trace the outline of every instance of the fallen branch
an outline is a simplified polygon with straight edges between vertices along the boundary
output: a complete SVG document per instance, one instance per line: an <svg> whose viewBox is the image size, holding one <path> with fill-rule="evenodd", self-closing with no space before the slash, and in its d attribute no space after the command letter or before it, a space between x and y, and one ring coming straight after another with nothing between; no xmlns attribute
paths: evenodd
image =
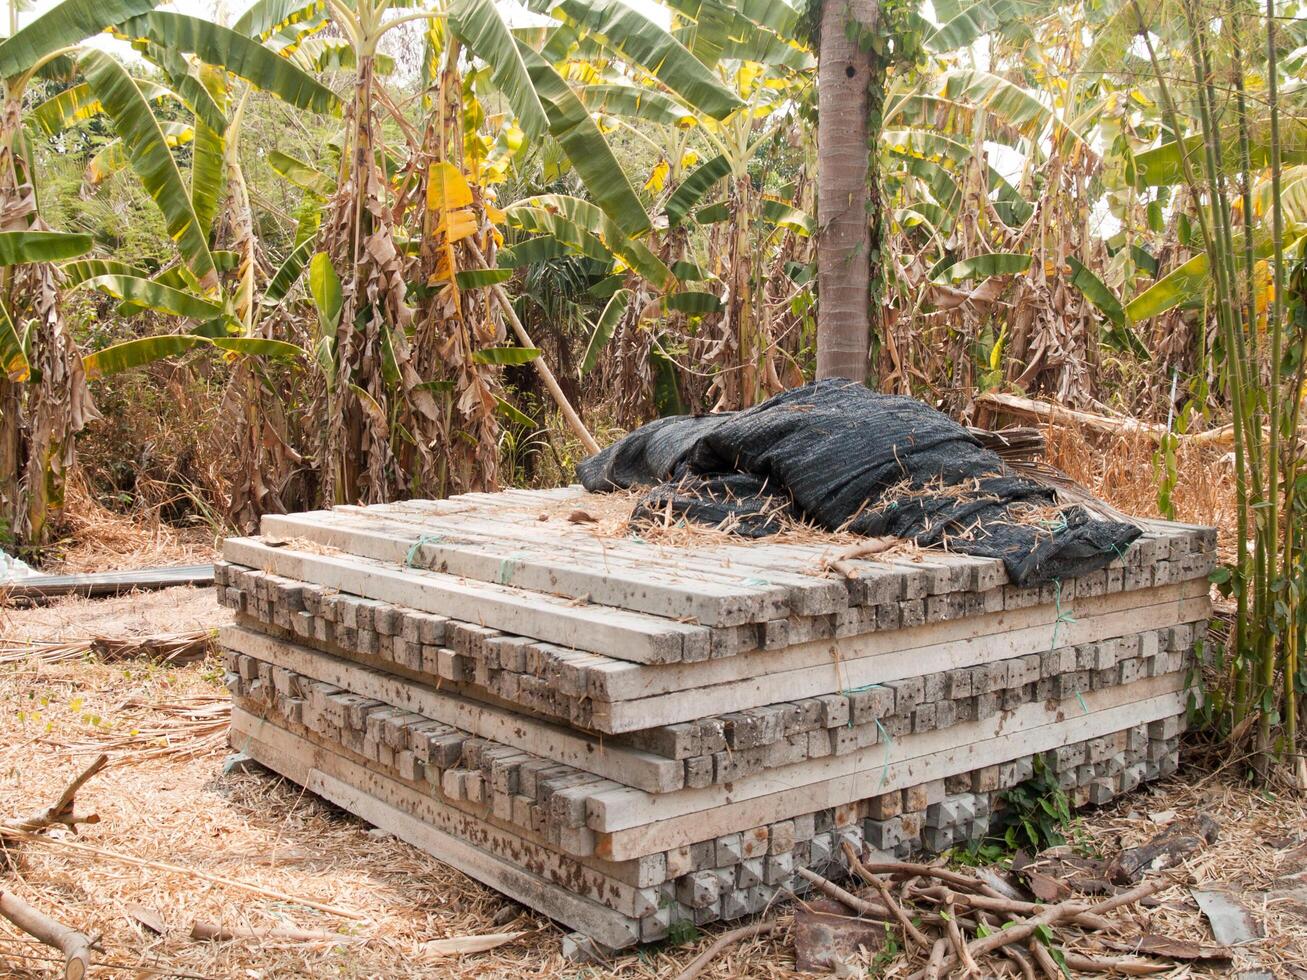
<svg viewBox="0 0 1307 980"><path fill-rule="evenodd" d="M1049 906L1043 904L984 895L953 893L957 902L982 910L1017 915L1032 915L1037 914ZM1068 921L1092 930L1108 930L1114 925L1111 921L1101 916L1084 913L1074 917ZM946 890L943 886L920 890L917 894L939 901L943 901L943 894Z"/></svg>
<svg viewBox="0 0 1307 980"><path fill-rule="evenodd" d="M785 924L779 917L760 921L722 934L702 953L688 964L674 980L693 980L719 955L726 949L735 944L759 936L769 934Z"/></svg>
<svg viewBox="0 0 1307 980"><path fill-rule="evenodd" d="M1030 399L999 392L983 392L976 396L975 402L998 408L1020 416L1039 419L1050 424L1071 423L1109 435L1137 435L1159 444L1170 434L1182 442L1199 445L1233 446L1233 429L1228 425L1198 433L1182 434L1171 432L1166 425L1125 418L1116 418L1069 408L1058 404Z"/></svg>
<svg viewBox="0 0 1307 980"><path fill-rule="evenodd" d="M366 917L361 913L337 907L234 879L168 863L145 859L64 839L57 840L0 826L0 833L7 837L41 843L50 846L62 847L135 866L172 873L207 881L275 900L296 904L347 919L361 920Z"/></svg>
<svg viewBox="0 0 1307 980"><path fill-rule="evenodd" d="M843 843L843 850L853 872L873 885L880 895L882 901L902 927L905 935L924 949L931 945L927 937L919 931L891 894L888 887L878 876L873 874L863 866L851 844L846 839Z"/></svg>
<svg viewBox="0 0 1307 980"><path fill-rule="evenodd" d="M1068 969L1078 972L1112 973L1136 976L1142 976L1169 972L1175 969L1174 964L1161 964L1138 959L1123 958L1092 957L1064 951L1064 956Z"/></svg>
<svg viewBox="0 0 1307 980"><path fill-rule="evenodd" d="M795 868L799 875L811 882L813 887L827 897L843 903L860 915L870 916L874 919L889 919L890 910L858 896L821 876L810 868Z"/></svg>
<svg viewBox="0 0 1307 980"><path fill-rule="evenodd" d="M220 942L248 940L266 940L311 943L316 942L351 943L367 942L367 937L346 935L322 930L309 930L286 926L268 927L222 926L196 920L192 925L189 936L194 940Z"/></svg>
<svg viewBox="0 0 1307 980"><path fill-rule="evenodd" d="M989 886L975 878L940 867L906 862L866 862L861 865L870 873L926 877L931 877L968 892L977 892L995 897L1001 897Z"/></svg>
<svg viewBox="0 0 1307 980"><path fill-rule="evenodd" d="M42 943L60 951L64 957L64 977L68 980L81 980L90 970L90 953L94 944L88 936L45 915L26 903L11 892L0 890L0 914L13 924Z"/></svg>
<svg viewBox="0 0 1307 980"><path fill-rule="evenodd" d="M78 823L96 823L99 819L96 814L80 815L74 811L76 794L87 781L103 769L108 764L108 755L100 754L91 764L69 783L55 804L29 816L3 821L3 830L21 833L36 833L54 825L66 826L75 831Z"/></svg>
<svg viewBox="0 0 1307 980"><path fill-rule="evenodd" d="M880 554L902 543L903 539L892 536L881 536L871 538L850 547L822 563L824 568L835 571L846 578L857 578L860 570L852 562L858 559Z"/></svg>

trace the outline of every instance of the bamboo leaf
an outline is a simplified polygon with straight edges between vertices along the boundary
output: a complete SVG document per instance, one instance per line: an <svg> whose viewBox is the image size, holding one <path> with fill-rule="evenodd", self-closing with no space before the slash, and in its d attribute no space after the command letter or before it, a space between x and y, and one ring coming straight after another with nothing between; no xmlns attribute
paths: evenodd
<svg viewBox="0 0 1307 980"><path fill-rule="evenodd" d="M0 77L10 78L32 69L39 61L59 50L78 44L83 40L121 22L152 10L159 0L64 0L0 43Z"/></svg>
<svg viewBox="0 0 1307 980"><path fill-rule="evenodd" d="M490 66L492 83L506 98L517 116L520 127L530 137L537 137L549 129L549 121L526 65L514 39L503 20L493 0L455 0L448 13L450 27L462 40L465 46Z"/></svg>
<svg viewBox="0 0 1307 980"><path fill-rule="evenodd" d="M611 339L614 331L628 305L633 294L630 289L618 289L611 297L596 321L580 365L580 373L584 375L593 370L603 349Z"/></svg>
<svg viewBox="0 0 1307 980"><path fill-rule="evenodd" d="M534 348L504 347L490 347L473 352L473 360L483 365L518 366L528 363L541 355L541 350Z"/></svg>
<svg viewBox="0 0 1307 980"><path fill-rule="evenodd" d="M51 262L72 258L85 253L91 249L93 243L90 235L45 231L0 232L0 266L8 266L28 263Z"/></svg>
<svg viewBox="0 0 1307 980"><path fill-rule="evenodd" d="M141 92L121 64L104 52L89 48L79 57L79 63L129 152L129 158L144 187L162 212L167 229L196 278L205 290L217 290L218 279L207 241L207 235L197 219L190 197L159 125Z"/></svg>

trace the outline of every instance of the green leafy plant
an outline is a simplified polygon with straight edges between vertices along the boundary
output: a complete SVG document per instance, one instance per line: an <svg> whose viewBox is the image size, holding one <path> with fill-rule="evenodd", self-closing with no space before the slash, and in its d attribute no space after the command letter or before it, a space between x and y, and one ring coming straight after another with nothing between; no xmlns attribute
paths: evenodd
<svg viewBox="0 0 1307 980"><path fill-rule="evenodd" d="M1067 843L1067 833L1072 823L1069 798L1057 782L1056 775L1041 755L1034 756L1034 772L1031 778L1009 789L998 797L1002 806L996 809L997 817L990 840L1001 841L1009 850L1028 849L1037 852L1046 848Z"/></svg>

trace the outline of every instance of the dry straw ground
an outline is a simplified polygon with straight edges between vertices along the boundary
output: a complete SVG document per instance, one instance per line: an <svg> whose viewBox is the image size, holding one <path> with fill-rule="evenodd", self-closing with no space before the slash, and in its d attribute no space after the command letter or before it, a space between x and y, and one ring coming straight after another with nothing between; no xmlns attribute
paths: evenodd
<svg viewBox="0 0 1307 980"><path fill-rule="evenodd" d="M0 817L45 807L102 746L113 760L78 796L82 807L101 815L76 838L51 833L49 843L23 842L0 883L39 909L102 939L97 976L310 977L663 977L677 974L723 930L715 925L685 944L634 951L603 967L579 967L562 961L558 928L425 855L264 772L223 775L221 668L214 658L184 667L153 666L139 661L102 662L49 643L94 634L136 636L215 627L225 618L207 590L178 589L104 601L64 600L46 608L0 612ZM1116 913L1121 938L1147 932L1211 942L1211 935L1186 887L1192 883L1228 884L1266 928L1269 937L1238 951L1234 967L1307 978L1307 813L1301 800L1252 791L1237 780L1236 769L1190 769L1081 819L1078 834L1085 845L1109 855L1153 836L1160 822L1208 813L1222 825L1219 841L1186 860L1154 907ZM1071 438L1055 438L1052 459L1124 509L1151 514L1152 476L1138 446L1092 447ZM736 946L715 961L705 976L784 977L795 969L790 932L785 929ZM1180 518L1226 525L1220 457L1183 458ZM255 940L199 943L189 937L195 921L227 927L288 926L339 933L359 941L302 943ZM52 976L51 952L0 920L0 976ZM439 956L441 939L518 931L522 936L489 952L453 957ZM905 977L921 965L903 961L850 963L888 977ZM1227 975L1231 968L1204 969L1179 964L1163 976ZM12 656L28 642L43 644L44 655ZM326 912L305 903L334 908L357 918Z"/></svg>

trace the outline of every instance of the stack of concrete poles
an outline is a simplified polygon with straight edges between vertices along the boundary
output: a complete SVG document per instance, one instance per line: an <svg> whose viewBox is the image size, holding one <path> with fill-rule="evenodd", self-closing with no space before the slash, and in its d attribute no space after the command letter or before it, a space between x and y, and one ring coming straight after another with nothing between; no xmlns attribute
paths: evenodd
<svg viewBox="0 0 1307 980"><path fill-rule="evenodd" d="M1173 770L1193 682L1194 651L1210 613L1207 578L1215 557L1212 529L1149 521L1144 536L1103 571L1034 588L1009 585L1001 561L934 552L829 563L842 545L755 543L662 546L633 537L605 538L563 516L593 499L579 488L482 494L264 518L261 537L227 540L215 585L237 620L221 634L233 697L232 745L286 777L576 931L568 942L618 949L663 938L679 926L747 916L808 887L799 867L839 878L845 841L899 856L938 851L986 834L1002 809L1005 791L1040 770L1053 775L1076 805L1099 804Z"/></svg>

